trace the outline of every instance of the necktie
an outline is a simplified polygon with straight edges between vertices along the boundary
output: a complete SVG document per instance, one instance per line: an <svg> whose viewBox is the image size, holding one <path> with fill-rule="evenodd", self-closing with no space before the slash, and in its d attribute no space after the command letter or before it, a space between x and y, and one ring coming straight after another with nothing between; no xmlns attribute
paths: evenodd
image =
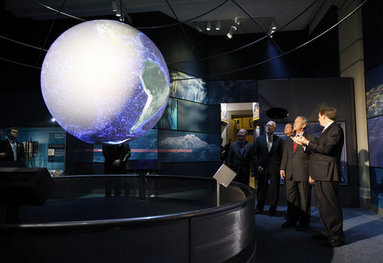
<svg viewBox="0 0 383 263"><path fill-rule="evenodd" d="M16 146L17 148L16 142L12 142L11 145L14 157L14 161L17 161L17 155Z"/></svg>
<svg viewBox="0 0 383 263"><path fill-rule="evenodd" d="M271 136L268 136L267 147L268 147L268 151L270 152L272 143L271 140Z"/></svg>
<svg viewBox="0 0 383 263"><path fill-rule="evenodd" d="M298 144L295 142L294 141L293 148L293 153L295 153L296 148Z"/></svg>
<svg viewBox="0 0 383 263"><path fill-rule="evenodd" d="M240 151L242 157L244 150L244 143L243 140L240 144Z"/></svg>

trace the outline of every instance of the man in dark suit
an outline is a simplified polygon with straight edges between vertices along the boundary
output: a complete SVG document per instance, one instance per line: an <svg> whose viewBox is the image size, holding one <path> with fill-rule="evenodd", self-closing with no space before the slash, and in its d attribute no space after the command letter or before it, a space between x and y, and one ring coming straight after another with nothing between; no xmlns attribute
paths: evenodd
<svg viewBox="0 0 383 263"><path fill-rule="evenodd" d="M316 240L328 240L331 247L338 247L344 245L345 241L343 229L343 219L342 210L339 203L339 196L338 183L341 179L341 169L340 162L341 154L344 142L344 137L343 130L335 123L336 117L336 109L329 107L319 110L318 118L320 125L324 127L323 131L318 139L309 140L304 137L294 137L294 141L300 144L307 146L307 149L312 152L310 159L309 174L309 183L315 183L315 189L318 208L323 226L321 234L313 235L312 238Z"/></svg>
<svg viewBox="0 0 383 263"><path fill-rule="evenodd" d="M253 144L250 142L246 141L247 131L244 129L240 129L237 135L239 139L235 142L230 144L227 159L227 164L231 169L237 173L236 177L233 180L249 186L250 170L255 171L250 167L254 165Z"/></svg>
<svg viewBox="0 0 383 263"><path fill-rule="evenodd" d="M309 168L310 154L305 147L303 147L295 142L289 137L285 140L285 144L280 169L281 178L285 179L286 190L286 197L288 206L287 211L286 222L282 224L282 227L295 227L299 220L299 224L296 228L297 231L306 231L309 225L311 209L311 184L309 184ZM303 136L310 139L313 137L304 131L307 125L307 119L302 116L298 116L295 120L294 124L295 136Z"/></svg>
<svg viewBox="0 0 383 263"><path fill-rule="evenodd" d="M24 166L25 166L25 154L23 144L17 141L18 133L18 129L15 127L10 127L7 131L7 139L1 142L0 151L0 160L3 162L7 162L7 165Z"/></svg>
<svg viewBox="0 0 383 263"><path fill-rule="evenodd" d="M131 155L131 151L130 147L128 143L124 143L120 144L107 144L103 145L102 150L105 159L104 166L104 174L124 174L126 171L126 166L127 162ZM112 184L114 184L114 196L119 197L121 193L121 178L107 178L106 183L105 197L111 197L111 192Z"/></svg>
<svg viewBox="0 0 383 263"><path fill-rule="evenodd" d="M276 123L270 120L266 125L266 134L258 137L255 142L254 146L255 162L255 166L257 169L258 184L257 195L258 202L257 204L256 213L262 214L263 212L265 202L268 188L268 181L270 178L270 186L271 198L269 215L274 216L276 215L276 210L278 202L280 181L280 167L282 155L283 140L273 133L276 127Z"/></svg>

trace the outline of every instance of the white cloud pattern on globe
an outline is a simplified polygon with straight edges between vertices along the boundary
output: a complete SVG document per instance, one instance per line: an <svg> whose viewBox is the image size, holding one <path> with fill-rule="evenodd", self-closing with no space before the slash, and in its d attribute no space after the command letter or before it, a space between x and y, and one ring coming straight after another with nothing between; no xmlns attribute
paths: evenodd
<svg viewBox="0 0 383 263"><path fill-rule="evenodd" d="M166 108L169 95L170 80L167 66L161 53L152 41L141 32L130 26L119 22L107 20L95 20L79 24L64 32L50 47L44 60L41 72L41 87L44 100L50 112L63 129L74 136L88 143L120 143L126 141L131 141L143 135L157 123Z"/></svg>

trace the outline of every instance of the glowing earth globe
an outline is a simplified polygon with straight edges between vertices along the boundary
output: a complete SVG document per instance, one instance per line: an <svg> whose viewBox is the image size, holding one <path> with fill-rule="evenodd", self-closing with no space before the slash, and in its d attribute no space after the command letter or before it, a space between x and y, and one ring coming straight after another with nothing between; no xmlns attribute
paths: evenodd
<svg viewBox="0 0 383 263"><path fill-rule="evenodd" d="M47 52L41 69L41 88L43 97L49 111L63 129L74 136L88 143L120 143L126 141L131 141L143 135L155 125L161 116L167 105L170 82L168 70L164 58L153 42L141 32L130 26L119 22L107 20L95 20L79 24L69 29L56 39Z"/></svg>

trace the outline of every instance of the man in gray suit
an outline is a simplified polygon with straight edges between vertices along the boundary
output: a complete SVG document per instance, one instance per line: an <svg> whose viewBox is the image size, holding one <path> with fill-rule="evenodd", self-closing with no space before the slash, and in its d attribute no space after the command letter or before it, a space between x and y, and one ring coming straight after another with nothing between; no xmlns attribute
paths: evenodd
<svg viewBox="0 0 383 263"><path fill-rule="evenodd" d="M297 231L306 231L309 225L311 209L311 186L308 181L309 177L309 167L310 155L309 151L306 151L306 147L303 147L295 142L289 137L285 140L285 144L282 160L280 168L280 172L281 178L285 180L286 190L286 197L288 205L286 222L282 224L282 227L295 227L299 220L299 224L296 228ZM295 119L294 128L297 137L303 136L312 139L313 137L304 131L307 125L307 120L304 116L299 116Z"/></svg>
<svg viewBox="0 0 383 263"><path fill-rule="evenodd" d="M324 127L323 131L318 139L310 140L304 137L294 137L293 140L299 144L307 146L307 148L311 153L309 169L309 183L315 183L315 189L318 208L323 226L322 232L311 237L316 240L329 240L328 246L337 247L344 245L345 241L343 229L343 219L342 210L339 203L339 196L338 183L341 179L341 167L340 162L341 154L344 142L344 134L342 129L335 122L337 113L335 108L327 107L319 110L318 118L320 125Z"/></svg>
<svg viewBox="0 0 383 263"><path fill-rule="evenodd" d="M255 165L258 175L258 182L257 197L258 201L256 211L257 214L262 214L267 194L268 186L268 182L270 179L270 191L271 199L269 213L270 216L275 216L278 202L280 182L280 175L279 170L283 151L282 149L284 141L274 133L277 124L273 121L269 121L266 125L266 134L258 137L254 143Z"/></svg>

